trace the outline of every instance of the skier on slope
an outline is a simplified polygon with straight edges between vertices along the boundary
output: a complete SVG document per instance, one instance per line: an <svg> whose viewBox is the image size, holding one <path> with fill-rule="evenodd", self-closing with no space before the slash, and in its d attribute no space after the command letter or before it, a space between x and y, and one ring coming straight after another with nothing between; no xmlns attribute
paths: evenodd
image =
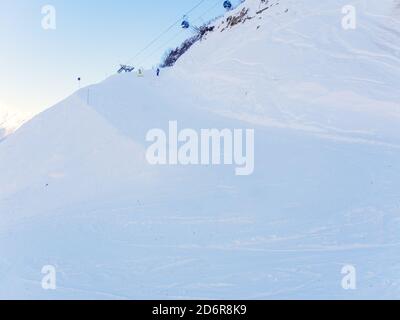
<svg viewBox="0 0 400 320"><path fill-rule="evenodd" d="M158 77L160 74L160 68L157 68L157 72L156 73Z"/></svg>

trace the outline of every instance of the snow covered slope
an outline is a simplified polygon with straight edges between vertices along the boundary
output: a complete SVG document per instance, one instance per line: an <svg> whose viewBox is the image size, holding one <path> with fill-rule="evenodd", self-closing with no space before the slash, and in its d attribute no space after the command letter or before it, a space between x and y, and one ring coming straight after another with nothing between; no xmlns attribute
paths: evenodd
<svg viewBox="0 0 400 320"><path fill-rule="evenodd" d="M22 116L15 113L12 113L4 107L5 106L0 105L0 141L4 139L5 137L13 132L19 128L24 122L23 118Z"/></svg>
<svg viewBox="0 0 400 320"><path fill-rule="evenodd" d="M356 30L344 30L341 24L342 8L348 1L287 0L247 1L215 23L216 29L181 58L173 68L162 70L159 79L149 70L142 79L132 74L116 75L99 84L85 88L28 122L0 145L0 298L118 298L161 299L186 298L266 299L285 298L400 298L400 232L400 92L400 24L394 1L354 1L358 14L358 24ZM254 128L256 135L254 175L242 177L235 176L234 166L150 166L145 159L147 131L156 127L167 130L169 121L175 120L180 128ZM50 264L57 269L57 290L46 291L41 288L41 268ZM354 265L357 271L357 290L344 290L341 285L343 265ZM246 22L227 28L229 16L238 16L244 8Z"/></svg>
<svg viewBox="0 0 400 320"><path fill-rule="evenodd" d="M394 141L398 139L398 130L400 91L396 89L400 77L399 12L394 1L355 1L357 16L357 26L355 30L343 30L342 25L342 7L349 5L349 1L299 1L295 0L279 1L270 0L261 5L259 0L251 0L235 10L234 16L239 16L243 10L248 10L243 23L233 26L231 32L227 32L227 18L217 22L217 32L209 37L206 45L199 45L186 55L178 63L176 74L188 81L201 83L200 90L207 93L211 104L213 100L218 101L211 106L213 110L227 115L263 125L305 130L338 139L363 141L372 143Z"/></svg>

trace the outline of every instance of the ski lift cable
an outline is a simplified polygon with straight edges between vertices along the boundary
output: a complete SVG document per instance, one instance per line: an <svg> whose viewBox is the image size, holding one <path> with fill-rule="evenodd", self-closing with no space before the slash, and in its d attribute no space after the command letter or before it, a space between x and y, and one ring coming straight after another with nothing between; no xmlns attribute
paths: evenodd
<svg viewBox="0 0 400 320"><path fill-rule="evenodd" d="M138 63L141 64L158 52L160 50L166 46L166 45L174 40L181 34L186 30L182 29L180 31L170 38L168 40L158 47L143 59Z"/></svg>
<svg viewBox="0 0 400 320"><path fill-rule="evenodd" d="M170 43L174 40L180 35L185 32L185 29L181 29L178 33L175 34L170 38L159 46L143 59L138 63L141 64L147 60L148 59L152 57L162 49L164 48ZM196 21L200 19L206 12L205 12L198 18L192 21ZM209 11L215 7L215 5L209 10L207 11ZM220 0L218 0L219 3Z"/></svg>
<svg viewBox="0 0 400 320"><path fill-rule="evenodd" d="M139 64L143 63L145 61L151 57L167 45L173 40L179 36L179 35L185 31L186 30L182 29L172 37L168 39L168 40L158 47L143 59L141 60ZM220 2L220 0L217 0L213 6L209 8L205 11L193 21L195 22L201 19L205 15L215 8Z"/></svg>
<svg viewBox="0 0 400 320"><path fill-rule="evenodd" d="M173 28L179 23L181 22L181 18L177 20L167 28L150 42L143 48L132 58L129 60L127 64L128 64L138 57L160 39L168 32ZM202 3L206 1L207 0L200 0L197 4L184 14L187 15L189 14L199 7Z"/></svg>
<svg viewBox="0 0 400 320"><path fill-rule="evenodd" d="M160 46L158 47L153 51L145 58L140 61L140 65L142 63L151 57L168 44L173 40L179 36L179 35L185 31L186 30L182 29L172 37L170 38ZM194 20L193 21L195 22L201 19L205 15L215 8L220 2L220 0L217 0L213 6L209 8Z"/></svg>

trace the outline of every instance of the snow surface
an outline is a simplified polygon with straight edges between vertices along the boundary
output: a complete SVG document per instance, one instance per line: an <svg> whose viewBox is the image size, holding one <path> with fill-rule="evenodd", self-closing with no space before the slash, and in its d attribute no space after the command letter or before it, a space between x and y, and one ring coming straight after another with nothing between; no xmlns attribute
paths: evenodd
<svg viewBox="0 0 400 320"><path fill-rule="evenodd" d="M26 120L23 120L28 118L26 115L24 116L14 112L12 112L7 108L0 104L0 141L1 141L7 136L16 131Z"/></svg>
<svg viewBox="0 0 400 320"><path fill-rule="evenodd" d="M226 16L215 22L217 29L183 56L173 68L162 70L160 79L149 70L142 79L131 74L116 75L99 84L85 88L31 120L0 144L0 298L57 299L219 299L321 299L400 298L400 89L400 15L394 1L270 0L266 11L223 32ZM255 174L245 177L234 176L234 166L151 166L145 161L146 133L153 128L167 129L170 120L177 120L180 128L254 128L256 133ZM358 29L345 31L341 28L342 7L350 2L358 7ZM357 289L346 291L341 286L341 268L349 263L357 268ZM41 287L43 265L55 265L57 272L57 290L45 291ZM259 8L260 1L248 0L230 15L248 6L252 17Z"/></svg>

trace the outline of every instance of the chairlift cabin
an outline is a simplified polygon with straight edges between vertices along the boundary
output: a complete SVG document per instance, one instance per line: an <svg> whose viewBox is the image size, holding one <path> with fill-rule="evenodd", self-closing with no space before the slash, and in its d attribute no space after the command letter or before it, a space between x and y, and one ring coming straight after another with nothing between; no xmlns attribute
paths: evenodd
<svg viewBox="0 0 400 320"><path fill-rule="evenodd" d="M181 24L181 27L184 29L188 29L190 26L189 20L188 19L186 15L185 17L184 15L183 20Z"/></svg>
<svg viewBox="0 0 400 320"><path fill-rule="evenodd" d="M224 0L223 6L226 10L230 10L232 9L232 5L231 1L226 0L225 2Z"/></svg>

